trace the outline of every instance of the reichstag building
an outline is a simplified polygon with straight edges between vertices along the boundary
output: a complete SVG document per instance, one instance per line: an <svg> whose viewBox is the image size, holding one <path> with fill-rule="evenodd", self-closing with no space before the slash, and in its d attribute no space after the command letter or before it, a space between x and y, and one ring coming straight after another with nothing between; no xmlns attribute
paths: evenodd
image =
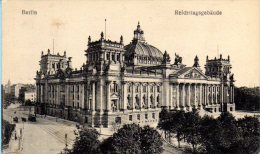
<svg viewBox="0 0 260 154"><path fill-rule="evenodd" d="M199 63L199 58L195 56L193 66L187 66L182 63L182 57L176 53L173 60L166 51L162 52L157 48L151 45L145 40L143 31L139 23L134 31L134 36L130 44L124 45L123 37L121 36L119 42L109 40L105 38L102 32L99 40L93 41L90 36L88 39L88 47L85 51L86 61L79 70L72 67L72 58L67 56L66 51L62 54L51 54L49 49L46 53L42 52L40 63L40 67L35 76L37 91L36 113L40 114L44 114L75 121L91 127L110 127L115 124L136 123L142 125L149 125L156 126L158 122L161 109L190 111L196 109L200 111L215 112L235 111L234 94L234 78L231 70L230 57L224 58L221 56L210 59L207 55L204 73Z"/></svg>

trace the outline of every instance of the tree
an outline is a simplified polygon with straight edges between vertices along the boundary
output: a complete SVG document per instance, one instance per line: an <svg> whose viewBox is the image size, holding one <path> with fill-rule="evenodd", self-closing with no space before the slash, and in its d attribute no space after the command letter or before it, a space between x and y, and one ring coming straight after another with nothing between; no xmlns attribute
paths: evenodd
<svg viewBox="0 0 260 154"><path fill-rule="evenodd" d="M99 151L99 147L100 143L98 139L99 135L99 134L95 129L83 128L84 129L79 129L79 133L74 144L73 143L73 147L70 153L73 154L87 154L98 153Z"/></svg>
<svg viewBox="0 0 260 154"><path fill-rule="evenodd" d="M144 126L144 127L141 131L140 137L142 152L144 154L158 154L162 153L163 149L163 143L161 139L161 135L154 129L148 126Z"/></svg>
<svg viewBox="0 0 260 154"><path fill-rule="evenodd" d="M239 152L245 154L255 153L260 147L260 137L259 139L260 132L259 123L257 118L253 117L247 117L247 116L243 118L238 120L237 123L241 133L241 139L239 142Z"/></svg>
<svg viewBox="0 0 260 154"><path fill-rule="evenodd" d="M190 143L192 145L193 153L196 153L197 146L199 143L200 139L200 135L199 131L200 127L200 121L201 119L197 111L193 110L194 111L185 113L185 117L184 128L184 133L188 143Z"/></svg>
<svg viewBox="0 0 260 154"><path fill-rule="evenodd" d="M124 126L120 129L119 129L117 133L114 133L110 143L111 148L111 152L109 153L118 154L124 153L126 154L131 153L135 154L139 154L141 151L140 143L141 145L140 139L141 127L138 126L140 125L133 124L130 124L126 125L122 125Z"/></svg>
<svg viewBox="0 0 260 154"><path fill-rule="evenodd" d="M159 154L163 151L162 147L163 143L162 143L160 134L154 129L148 126L146 126L143 128L138 125L134 124L126 124L128 125L123 125L123 127L119 129L116 133L113 134L113 136L107 139L102 142L100 148L102 152L102 153L107 154L113 153L114 154L141 154L139 153L146 154L151 154L149 153Z"/></svg>
<svg viewBox="0 0 260 154"><path fill-rule="evenodd" d="M201 137L200 138L201 152L213 153L217 153L218 149L217 150L215 145L216 145L220 144L221 140L221 137L219 136L220 128L221 130L220 122L212 117L206 115L201 119L200 124L199 132Z"/></svg>
<svg viewBox="0 0 260 154"><path fill-rule="evenodd" d="M184 133L184 128L185 116L185 112L183 111L175 111L177 112L173 112L170 117L171 117L169 121L170 128L170 132L176 134L176 136L178 143L178 147L180 147L180 141L182 140Z"/></svg>
<svg viewBox="0 0 260 154"><path fill-rule="evenodd" d="M167 138L167 134L169 134L171 129L171 121L170 123L171 116L171 112L167 112L169 111L165 109L162 109L161 113L160 111L160 117L159 122L157 127L161 130L165 131L164 132L165 138Z"/></svg>
<svg viewBox="0 0 260 154"><path fill-rule="evenodd" d="M259 111L260 109L260 88L258 87L253 88L243 87L238 87L240 88L235 87L235 95L236 109L243 110L250 110Z"/></svg>

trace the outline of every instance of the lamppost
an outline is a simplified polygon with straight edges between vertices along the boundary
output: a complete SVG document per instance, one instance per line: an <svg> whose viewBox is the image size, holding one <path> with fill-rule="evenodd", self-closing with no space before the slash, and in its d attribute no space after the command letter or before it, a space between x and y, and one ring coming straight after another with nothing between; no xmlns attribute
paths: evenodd
<svg viewBox="0 0 260 154"><path fill-rule="evenodd" d="M67 154L67 150L68 146L67 141L67 132L65 135L65 154Z"/></svg>

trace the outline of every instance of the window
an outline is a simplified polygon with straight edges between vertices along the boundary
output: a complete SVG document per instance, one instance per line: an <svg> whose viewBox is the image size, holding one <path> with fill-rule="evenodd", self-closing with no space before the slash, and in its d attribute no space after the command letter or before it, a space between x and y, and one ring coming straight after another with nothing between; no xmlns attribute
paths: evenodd
<svg viewBox="0 0 260 154"><path fill-rule="evenodd" d="M132 115L129 115L129 121L132 121Z"/></svg>
<svg viewBox="0 0 260 154"><path fill-rule="evenodd" d="M146 92L146 86L143 86L143 92Z"/></svg>
<svg viewBox="0 0 260 154"><path fill-rule="evenodd" d="M160 86L157 86L157 92L160 92Z"/></svg>
<svg viewBox="0 0 260 154"><path fill-rule="evenodd" d="M152 86L151 85L150 92L153 92L154 91L154 87Z"/></svg>
<svg viewBox="0 0 260 154"><path fill-rule="evenodd" d="M116 117L115 119L115 123L120 124L121 124L121 117Z"/></svg>
<svg viewBox="0 0 260 154"><path fill-rule="evenodd" d="M116 54L112 53L112 60L115 61L115 55Z"/></svg>
<svg viewBox="0 0 260 154"><path fill-rule="evenodd" d="M155 119L155 113L152 113L152 118Z"/></svg>
<svg viewBox="0 0 260 154"><path fill-rule="evenodd" d="M135 91L136 92L140 91L139 90L139 86L136 86Z"/></svg>
<svg viewBox="0 0 260 154"><path fill-rule="evenodd" d="M137 120L140 120L140 114L137 114Z"/></svg>
<svg viewBox="0 0 260 154"><path fill-rule="evenodd" d="M108 52L106 55L106 59L109 60L110 60L110 54Z"/></svg>
<svg viewBox="0 0 260 154"><path fill-rule="evenodd" d="M234 108L230 107L230 111L233 111L233 109Z"/></svg>
<svg viewBox="0 0 260 154"><path fill-rule="evenodd" d="M145 119L148 119L148 114L145 114Z"/></svg>
<svg viewBox="0 0 260 154"><path fill-rule="evenodd" d="M131 85L129 85L128 88L128 92L131 92Z"/></svg>

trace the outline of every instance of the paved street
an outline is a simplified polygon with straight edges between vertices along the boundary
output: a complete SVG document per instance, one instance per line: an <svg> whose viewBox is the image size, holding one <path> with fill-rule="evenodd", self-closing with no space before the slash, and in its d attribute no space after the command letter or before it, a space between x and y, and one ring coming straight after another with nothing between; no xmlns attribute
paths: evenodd
<svg viewBox="0 0 260 154"><path fill-rule="evenodd" d="M7 108L9 109L3 109L3 118L11 123L13 117L16 116L19 118L19 122L16 125L16 133L18 138L16 141L14 138L14 133L10 141L9 148L3 151L4 154L12 153L21 154L58 154L65 146L65 134L68 134L67 142L69 148L72 148L73 140L75 139L74 130L76 130L76 123L74 122L61 119L56 119L55 117L45 116L47 117L37 115L37 122L29 122L29 121L22 123L21 121L21 117L26 117L27 119L29 113L28 109L25 110L21 108L17 104L13 104ZM172 146L164 142L164 154L179 154L183 153ZM111 134L110 129L103 129L101 134ZM109 135L101 135L101 138L105 138ZM22 129L22 135L19 133Z"/></svg>
<svg viewBox="0 0 260 154"><path fill-rule="evenodd" d="M11 121L11 117L14 117L14 113L16 110L16 115L19 119L19 123L16 124L16 130L18 139L16 141L14 138L14 134L10 142L9 148L2 153L8 153L31 154L56 154L60 152L65 146L65 134L68 134L67 142L70 148L72 146L74 138L75 138L74 131L76 128L74 122L65 121L60 119L56 123L56 119L52 117L40 118L38 115L37 122L28 122L28 121L23 124L20 117L28 117L29 111L23 111L18 108L9 108L3 110L3 118L6 120ZM19 138L21 138L20 143L20 149L19 146ZM22 129L22 136L20 133L20 129Z"/></svg>

